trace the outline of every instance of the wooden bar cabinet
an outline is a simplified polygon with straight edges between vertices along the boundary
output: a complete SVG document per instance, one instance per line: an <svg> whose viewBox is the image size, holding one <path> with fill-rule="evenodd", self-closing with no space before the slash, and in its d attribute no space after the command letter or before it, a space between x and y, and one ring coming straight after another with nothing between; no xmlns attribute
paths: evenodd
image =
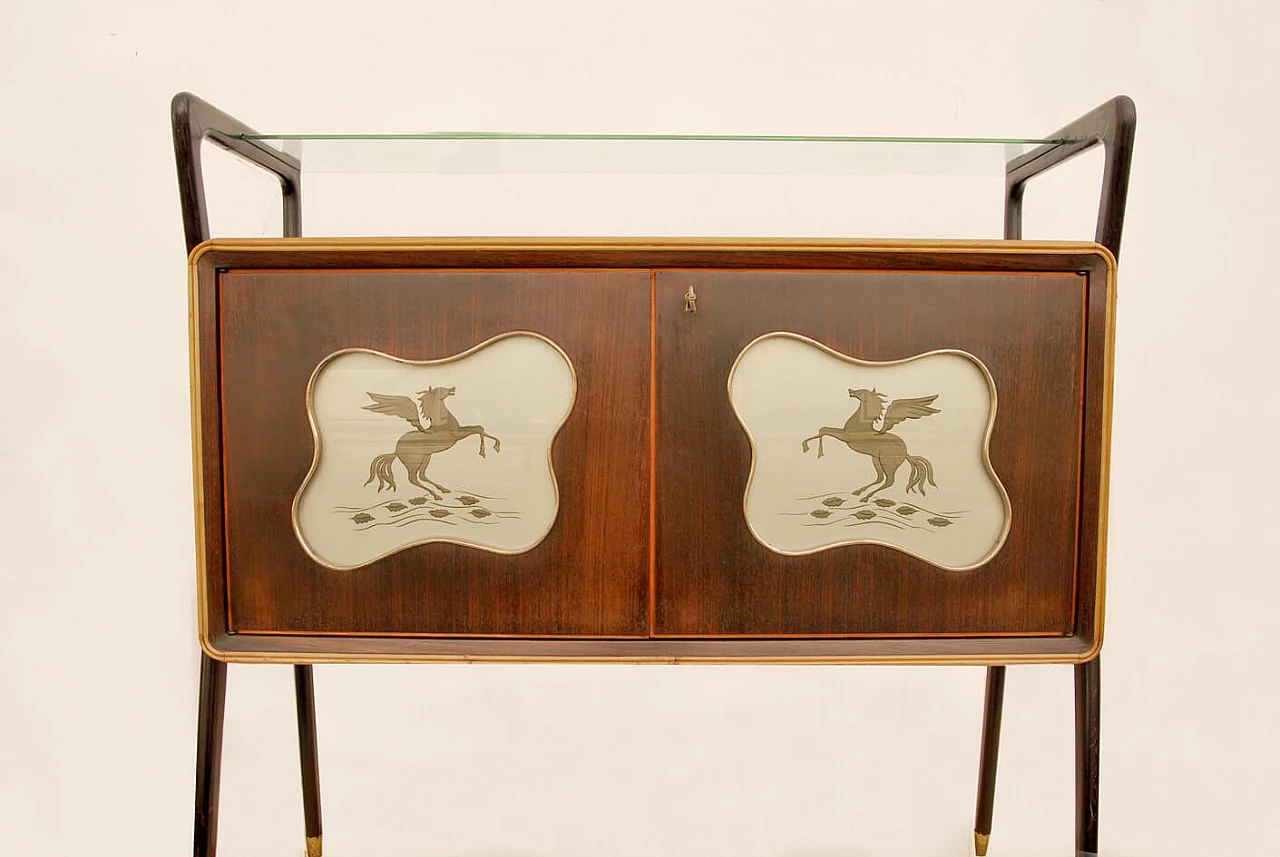
<svg viewBox="0 0 1280 857"><path fill-rule="evenodd" d="M1097 853L1098 652L1102 642L1115 273L1134 124L1131 101L1109 101L1008 166L1005 242L770 239L301 239L298 162L192 95L179 94L172 109L190 264L193 417L202 674L197 762L195 854L214 854L226 663L275 662L295 664L308 853L322 851L311 664L324 662L545 661L988 664L989 668L975 843L983 855L990 832L1005 664L1076 663L1078 854ZM198 147L207 138L278 174L285 199L285 239L209 240ZM1021 188L1030 177L1096 143L1107 149L1097 243L1020 242Z"/></svg>

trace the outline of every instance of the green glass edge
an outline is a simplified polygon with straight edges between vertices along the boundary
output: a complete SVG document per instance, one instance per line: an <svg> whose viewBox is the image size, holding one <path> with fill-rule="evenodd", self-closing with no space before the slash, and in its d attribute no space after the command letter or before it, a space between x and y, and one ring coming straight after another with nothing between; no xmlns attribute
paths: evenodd
<svg viewBox="0 0 1280 857"><path fill-rule="evenodd" d="M373 134L271 134L235 135L240 139L251 141L460 141L468 140L515 141L728 142L896 143L971 144L1012 144L1061 145L1080 141L1074 139L943 137L876 136L732 135L624 134L542 134L507 132L429 132L423 133Z"/></svg>

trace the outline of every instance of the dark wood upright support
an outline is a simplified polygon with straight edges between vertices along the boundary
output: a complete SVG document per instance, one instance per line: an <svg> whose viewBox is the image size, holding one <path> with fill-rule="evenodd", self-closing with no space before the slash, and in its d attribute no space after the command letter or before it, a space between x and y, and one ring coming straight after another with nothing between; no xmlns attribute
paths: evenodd
<svg viewBox="0 0 1280 857"><path fill-rule="evenodd" d="M226 682L226 663L215 660L202 652L198 704L194 832L194 857L214 857L216 850L218 805Z"/></svg>
<svg viewBox="0 0 1280 857"><path fill-rule="evenodd" d="M281 184L284 237L301 236L300 162L288 155L245 137L255 135L254 129L185 91L175 96L171 103L171 121L187 252L211 237L202 167L201 146L205 139L274 174ZM216 850L216 829L226 675L226 665L202 653L196 774L195 857L213 857ZM321 850L321 822L312 671L311 665L296 665L295 679L306 836L308 857L319 857Z"/></svg>
<svg viewBox="0 0 1280 857"><path fill-rule="evenodd" d="M976 855L982 857L986 854L991 831L994 802L1006 668L1002 666L987 667L981 755L977 803L974 830Z"/></svg>
<svg viewBox="0 0 1280 857"><path fill-rule="evenodd" d="M322 832L317 737L314 696L313 667L308 664L294 666L301 777L304 806L304 820L306 837L307 857L322 857Z"/></svg>
<svg viewBox="0 0 1280 857"><path fill-rule="evenodd" d="M202 168L201 144L207 140L276 175L281 185L283 208L283 233L285 237L301 236L300 215L301 211L300 190L301 166L298 160L263 143L243 138L257 135L252 128L191 94L183 92L172 98L171 118L186 243L188 253L203 241L211 238Z"/></svg>
<svg viewBox="0 0 1280 857"><path fill-rule="evenodd" d="M1097 857L1098 843L1099 772L1100 751L1100 658L1075 666L1076 792L1076 857Z"/></svg>
<svg viewBox="0 0 1280 857"><path fill-rule="evenodd" d="M1101 192L1094 240L1118 256L1123 226L1136 124L1136 110L1132 100L1125 96L1117 96L1050 135L1049 139L1068 141L1063 143L1046 144L1009 161L1006 166L1005 239L1022 238L1022 203L1027 181L1051 168L1098 145L1104 146L1104 161Z"/></svg>
<svg viewBox="0 0 1280 857"><path fill-rule="evenodd" d="M1123 226L1136 124L1136 108L1127 96L1117 96L1052 134L1049 138L1068 142L1043 145L1006 163L1005 239L1022 239L1022 207L1026 184L1030 179L1097 145L1104 146L1104 166L1094 240L1118 258ZM988 667L975 831L975 852L981 857L986 854L991 830L1005 672L1005 666ZM1093 792L1090 853L1097 848L1097 795L1096 782ZM1081 671L1087 664L1077 667L1076 679L1078 736L1079 732ZM1095 721L1098 708L1095 658L1093 692ZM1097 760L1095 740L1092 770L1096 778Z"/></svg>

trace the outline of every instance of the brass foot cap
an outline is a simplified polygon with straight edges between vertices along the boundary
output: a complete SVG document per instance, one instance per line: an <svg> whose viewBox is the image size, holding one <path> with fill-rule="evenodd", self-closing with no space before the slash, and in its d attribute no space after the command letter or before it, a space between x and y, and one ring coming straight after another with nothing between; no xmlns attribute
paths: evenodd
<svg viewBox="0 0 1280 857"><path fill-rule="evenodd" d="M322 836L316 836L314 837L307 837L306 842L306 851L307 857L322 857Z"/></svg>
<svg viewBox="0 0 1280 857"><path fill-rule="evenodd" d="M990 838L990 834L985 834L975 831L974 836L974 845L976 857L984 857L987 853Z"/></svg>

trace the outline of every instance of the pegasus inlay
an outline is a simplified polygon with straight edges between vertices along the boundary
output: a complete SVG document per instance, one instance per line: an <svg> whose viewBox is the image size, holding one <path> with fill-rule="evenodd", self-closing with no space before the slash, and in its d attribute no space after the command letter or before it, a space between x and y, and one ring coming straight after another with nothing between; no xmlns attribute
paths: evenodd
<svg viewBox="0 0 1280 857"><path fill-rule="evenodd" d="M959 351L937 351L894 362L870 362L843 355L802 336L780 332L762 336L742 350L730 375L728 396L750 440L754 459L743 506L749 529L760 542L777 553L799 555L846 545L873 544L890 546L952 571L976 568L995 555L1008 533L1010 512L1007 496L988 459L987 444L996 413L996 391L989 372L975 356ZM838 413L837 396L855 403L843 426L823 425L823 418ZM846 453L828 455L823 441L830 439Z"/></svg>
<svg viewBox="0 0 1280 857"><path fill-rule="evenodd" d="M417 406L406 396L368 393L374 404L364 406L364 410L400 417L408 421L414 429L401 436L394 452L378 455L372 460L365 486L377 479L379 493L387 486L394 491L396 487L393 465L397 460L407 469L409 482L421 488L437 500L443 499L424 482L447 494L451 490L426 477L426 469L433 454L450 449L460 440L475 435L480 436L479 457L486 458L485 438L492 440L495 453L500 451L501 445L499 439L488 434L478 425L462 426L445 405L445 399L455 394L456 387L432 387L418 392L419 402Z"/></svg>
<svg viewBox="0 0 1280 857"><path fill-rule="evenodd" d="M294 531L314 560L333 569L354 569L411 546L444 541L501 553L521 553L541 542L555 521L560 498L550 460L551 443L572 408L577 384L568 358L554 343L534 333L514 333L492 339L460 355L436 361L410 361L364 349L350 349L328 356L314 371L306 396L315 442L315 459L294 503ZM485 421L463 425L445 401L454 401L458 411ZM467 455L459 443L474 436L480 441L475 455ZM402 419L399 433L388 417ZM416 399L397 391L415 391Z"/></svg>
<svg viewBox="0 0 1280 857"><path fill-rule="evenodd" d="M889 431L898 423L939 413L932 405L938 395L895 400L885 408L885 396L873 389L847 390L850 397L858 400L859 404L842 428L824 426L813 436L802 441L802 452L808 452L810 441L818 440L818 458L824 457L822 438L830 436L844 442L851 450L870 456L876 471L876 479L851 492L854 496L862 495L863 502L869 501L877 493L892 486L897 472L905 460L910 466L910 476L906 489L908 493L918 489L922 495L926 493L925 483L935 486L932 464L926 457L909 455L902 439Z"/></svg>

